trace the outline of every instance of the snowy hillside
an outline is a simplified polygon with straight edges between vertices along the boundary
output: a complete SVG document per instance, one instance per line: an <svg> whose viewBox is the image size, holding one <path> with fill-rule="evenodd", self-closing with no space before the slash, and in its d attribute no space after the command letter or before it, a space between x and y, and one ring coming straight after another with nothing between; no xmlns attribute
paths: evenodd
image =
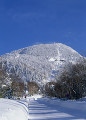
<svg viewBox="0 0 86 120"><path fill-rule="evenodd" d="M76 52L76 51L69 47L63 44L59 43L55 43L53 44L44 44L36 45L29 47L24 48L14 51L10 53L4 54L6 55L1 56L0 60L9 72L10 72L11 68L13 68L15 69L17 74L19 74L23 81L34 81L41 85L45 84L50 81L53 81L54 75L57 70L58 74L61 72L64 66L65 65L69 63L75 63L81 59L82 59L82 56Z"/></svg>

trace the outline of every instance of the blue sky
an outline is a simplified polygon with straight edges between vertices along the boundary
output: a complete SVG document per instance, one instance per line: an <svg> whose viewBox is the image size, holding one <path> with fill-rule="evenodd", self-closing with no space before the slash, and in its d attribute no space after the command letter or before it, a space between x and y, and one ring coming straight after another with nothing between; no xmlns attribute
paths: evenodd
<svg viewBox="0 0 86 120"><path fill-rule="evenodd" d="M86 0L0 0L0 55L25 47L30 46L35 44L48 43L58 42L63 43L71 47L80 53L85 54L86 54Z"/></svg>

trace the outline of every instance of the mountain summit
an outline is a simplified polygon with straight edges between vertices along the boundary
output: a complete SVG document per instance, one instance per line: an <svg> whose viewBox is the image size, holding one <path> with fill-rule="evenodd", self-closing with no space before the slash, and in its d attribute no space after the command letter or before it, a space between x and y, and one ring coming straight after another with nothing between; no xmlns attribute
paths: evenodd
<svg viewBox="0 0 86 120"><path fill-rule="evenodd" d="M74 64L81 59L82 59L82 56L74 50L72 48L60 43L55 43L53 44L46 44L34 45L29 47L23 48L1 56L0 59L1 63L2 61L3 66L6 66L6 70L7 69L9 73L13 67L14 68L16 72L21 78L24 81L34 81L38 83L40 85L46 84L48 82L53 80L55 72L59 72L57 73L60 74L60 72L66 64L70 63Z"/></svg>

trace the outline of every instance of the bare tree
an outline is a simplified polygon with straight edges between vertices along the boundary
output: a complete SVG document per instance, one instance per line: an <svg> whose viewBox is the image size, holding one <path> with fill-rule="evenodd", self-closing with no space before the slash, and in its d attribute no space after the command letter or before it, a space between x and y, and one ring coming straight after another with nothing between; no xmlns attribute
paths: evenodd
<svg viewBox="0 0 86 120"><path fill-rule="evenodd" d="M55 89L56 83L54 82L48 82L45 86L45 93L46 95L55 97Z"/></svg>
<svg viewBox="0 0 86 120"><path fill-rule="evenodd" d="M39 89L39 87L36 82L28 82L27 87L30 95L33 95L38 93Z"/></svg>
<svg viewBox="0 0 86 120"><path fill-rule="evenodd" d="M57 81L57 83L55 87L55 90L58 98L58 96L61 98L69 97L67 98L72 99L78 99L86 95L86 63L84 62L82 63L78 63L74 65L71 66L70 69L67 70L62 73L59 79L59 81ZM59 94L61 95L58 95Z"/></svg>

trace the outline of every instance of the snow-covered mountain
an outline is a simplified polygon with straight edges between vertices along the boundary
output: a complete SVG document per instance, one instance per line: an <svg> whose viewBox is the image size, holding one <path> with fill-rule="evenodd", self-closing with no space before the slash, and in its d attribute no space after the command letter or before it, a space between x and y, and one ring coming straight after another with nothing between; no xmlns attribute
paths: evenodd
<svg viewBox="0 0 86 120"><path fill-rule="evenodd" d="M59 75L62 70L63 70L64 65L69 64L67 63L71 63L75 64L78 61L82 59L83 59L81 55L71 48L63 44L59 43L56 43L52 44L44 44L36 45L20 49L4 55L3 54L0 58L1 63L2 61L3 66L6 66L7 71L11 72L9 71L13 68L14 68L16 72L22 79L22 80L27 81L34 81L38 83L40 85L46 84L48 82L53 80L55 72L58 72Z"/></svg>

